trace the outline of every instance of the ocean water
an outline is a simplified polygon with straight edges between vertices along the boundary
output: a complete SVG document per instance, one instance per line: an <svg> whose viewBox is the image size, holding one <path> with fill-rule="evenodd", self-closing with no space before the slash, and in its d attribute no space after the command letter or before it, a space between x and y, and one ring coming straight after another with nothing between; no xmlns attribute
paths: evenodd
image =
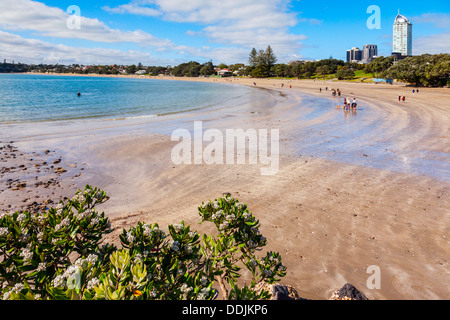
<svg viewBox="0 0 450 320"><path fill-rule="evenodd" d="M0 124L98 118L115 119L142 117L152 117L158 115L183 112L222 105L231 101L241 101L252 89L245 87L222 84L180 81L173 81L148 79L96 77L14 74L0 74ZM82 93L79 97L76 92Z"/></svg>

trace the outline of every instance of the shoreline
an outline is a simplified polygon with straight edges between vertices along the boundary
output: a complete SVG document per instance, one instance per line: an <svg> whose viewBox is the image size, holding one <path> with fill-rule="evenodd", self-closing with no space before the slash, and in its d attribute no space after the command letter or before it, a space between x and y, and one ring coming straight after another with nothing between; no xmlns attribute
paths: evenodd
<svg viewBox="0 0 450 320"><path fill-rule="evenodd" d="M216 198L227 192L247 204L261 224L261 231L268 241L268 249L280 252L289 273L281 282L294 286L304 298L326 299L346 282L353 284L371 299L446 299L448 283L448 222L450 209L448 203L449 183L427 176L369 167L377 154L370 150L388 149L379 160L382 165L384 157L406 157L405 167L421 151L433 156L441 152L444 164L449 155L448 110L449 93L443 89L422 88L419 95L409 95L405 104L396 102L397 94L407 89L399 86L289 80L241 79L229 82L224 78L221 82L251 86L254 80L258 87L269 89L278 103L266 113L252 114L246 110L227 110L219 116L204 111L199 118L207 117L211 126L221 128L233 127L282 128L280 170L275 176L260 176L258 166L244 165L174 165L168 160L174 144L167 135L150 134L146 127L148 122L116 131L118 127L96 132L17 142L20 148L50 149L62 153L62 163L75 165L81 171L62 173L61 193L72 197L70 190L90 181L105 189L112 198L101 207L119 230L108 236L107 240L116 241L120 228L130 226L138 221L157 222L162 226L183 220L199 231L210 232L206 226L198 225L197 207L204 201ZM359 102L371 109L358 111L358 116L346 118L341 110L331 109L316 116L314 108L307 104L303 92L339 103L319 89L328 85L341 88L345 96L356 96ZM367 268L372 264L381 268L381 290L370 290L366 288ZM345 151L359 165L337 161L332 158ZM186 125L197 117L193 113L182 119ZM26 153L21 163L32 166ZM180 78L185 81L214 80ZM324 150L323 154L312 154L312 150ZM82 172L72 183L71 177ZM358 136L345 137L356 131ZM342 127L328 128L329 124ZM356 150L349 149L356 143ZM442 169L448 173L448 165Z"/></svg>

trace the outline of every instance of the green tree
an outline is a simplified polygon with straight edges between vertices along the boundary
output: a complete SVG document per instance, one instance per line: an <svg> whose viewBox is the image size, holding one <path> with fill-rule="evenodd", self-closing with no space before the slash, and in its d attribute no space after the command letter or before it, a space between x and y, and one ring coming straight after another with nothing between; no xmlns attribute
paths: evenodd
<svg viewBox="0 0 450 320"><path fill-rule="evenodd" d="M423 55L410 57L400 61L393 65L383 73L383 76L404 81L418 85L431 86L444 86L449 84L450 72L450 54L441 54L435 55L425 54Z"/></svg>
<svg viewBox="0 0 450 320"><path fill-rule="evenodd" d="M325 59L315 62L316 68L323 66L327 66L329 74L333 74L337 72L338 65L339 66L344 66L345 64L343 60L339 60L331 58L329 59Z"/></svg>
<svg viewBox="0 0 450 320"><path fill-rule="evenodd" d="M138 71L137 67L133 64L128 66L127 65L126 69L125 69L128 74L133 74L137 71Z"/></svg>
<svg viewBox="0 0 450 320"><path fill-rule="evenodd" d="M429 63L427 67L425 79L423 82L424 85L437 86L441 86L450 85L450 54L440 54L429 57Z"/></svg>
<svg viewBox="0 0 450 320"><path fill-rule="evenodd" d="M198 77L200 74L201 65L198 62L192 61L188 63L188 64L184 70L183 75L189 77Z"/></svg>
<svg viewBox="0 0 450 320"><path fill-rule="evenodd" d="M317 66L316 73L321 74L324 79L326 74L327 75L331 73L331 71L328 65L322 65L318 67Z"/></svg>
<svg viewBox="0 0 450 320"><path fill-rule="evenodd" d="M397 79L418 85L420 85L425 76L424 72L425 68L426 59L428 55L424 55L420 56L410 57L400 61L393 65L382 74L386 77Z"/></svg>
<svg viewBox="0 0 450 320"><path fill-rule="evenodd" d="M211 61L204 64L203 65L200 70L200 75L206 76L209 75L213 75L215 72L214 67Z"/></svg>
<svg viewBox="0 0 450 320"><path fill-rule="evenodd" d="M289 64L287 64L286 66L285 64L284 76L289 77L293 77L294 75L293 70L293 66Z"/></svg>
<svg viewBox="0 0 450 320"><path fill-rule="evenodd" d="M266 50L259 50L258 53L254 47L249 56L249 63L251 68L251 73L253 77L266 77L275 72L274 66L277 60L277 59L272 49L269 44Z"/></svg>
<svg viewBox="0 0 450 320"><path fill-rule="evenodd" d="M255 78L263 78L267 76L267 72L265 68L263 66L259 65L253 68L252 68L251 72L251 76Z"/></svg>
<svg viewBox="0 0 450 320"><path fill-rule="evenodd" d="M286 69L286 65L284 64L277 64L276 66L275 64L274 72L276 77L282 77L286 76L286 72L285 74Z"/></svg>
<svg viewBox="0 0 450 320"><path fill-rule="evenodd" d="M256 66L258 63L257 58L258 54L255 48L253 48L250 53L249 56L249 60L248 62L250 67L256 67Z"/></svg>
<svg viewBox="0 0 450 320"><path fill-rule="evenodd" d="M270 45L269 44L264 53L263 57L263 62L267 67L268 70L270 70L275 64L277 60L277 59Z"/></svg>
<svg viewBox="0 0 450 320"><path fill-rule="evenodd" d="M316 63L314 62L309 61L302 65L302 69L303 73L306 78L310 79L314 73L316 69Z"/></svg>
<svg viewBox="0 0 450 320"><path fill-rule="evenodd" d="M348 68L341 68L336 72L335 76L340 80L348 79L352 79L355 75L354 71L352 69Z"/></svg>
<svg viewBox="0 0 450 320"><path fill-rule="evenodd" d="M292 63L291 75L297 77L298 79L303 77L304 73L304 65L302 62Z"/></svg>
<svg viewBox="0 0 450 320"><path fill-rule="evenodd" d="M379 57L371 61L369 64L365 65L364 70L365 73L371 73L374 78L378 77L379 75L387 70L393 65L394 59L391 55L390 57Z"/></svg>

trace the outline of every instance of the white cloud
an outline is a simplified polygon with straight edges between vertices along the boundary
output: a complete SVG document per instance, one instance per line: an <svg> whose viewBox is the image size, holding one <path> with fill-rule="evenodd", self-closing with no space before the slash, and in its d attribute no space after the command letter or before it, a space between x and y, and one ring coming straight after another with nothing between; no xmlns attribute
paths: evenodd
<svg viewBox="0 0 450 320"><path fill-rule="evenodd" d="M294 26L297 22L294 14L286 12L285 1L275 0L229 0L225 1L211 0L195 0L191 1L179 0L152 0L164 14L165 19L178 22L191 22L205 24L213 24L226 21L237 23L250 22L250 27L269 27L276 28Z"/></svg>
<svg viewBox="0 0 450 320"><path fill-rule="evenodd" d="M323 21L318 19L312 18L300 18L299 21L303 23L308 23L312 25L316 25L321 26L323 22Z"/></svg>
<svg viewBox="0 0 450 320"><path fill-rule="evenodd" d="M132 31L124 31L110 28L105 24L97 19L88 18L83 16L81 10L80 23L80 29L71 29L67 27L67 20L71 15L58 8L48 6L42 3L28 0L0 0L0 27L9 30L30 30L38 32L42 36L62 38L81 39L99 42L107 42L111 43L120 42L128 42L137 43L141 45L160 47L172 47L176 46L168 39L161 39L140 30Z"/></svg>
<svg viewBox="0 0 450 320"><path fill-rule="evenodd" d="M430 24L438 28L450 29L450 13L425 13L421 15L416 17L412 17L411 20L412 23L423 23Z"/></svg>
<svg viewBox="0 0 450 320"><path fill-rule="evenodd" d="M450 13L425 13L419 16L411 18L411 22L416 25L417 24L427 24L434 27L434 28L443 29L443 32L437 33L432 34L418 37L413 40L413 55L419 55L427 53L431 54L450 53Z"/></svg>
<svg viewBox="0 0 450 320"><path fill-rule="evenodd" d="M248 0L244 2L240 0L135 0L114 8L104 7L105 11L122 14L127 13L144 15L178 23L195 23L203 27L198 31L186 31L188 36L203 36L211 43L217 43L211 48L197 48L187 45L178 45L167 39L162 39L141 30L121 30L112 28L97 19L83 16L83 9L81 5L80 29L71 29L67 27L67 20L71 15L59 8L48 6L42 2L27 0L0 0L0 28L6 31L31 31L41 36L54 38L48 41L53 42L55 38L88 40L97 43L134 43L145 48L152 47L162 55L162 51L180 54L189 59L201 59L227 63L246 62L251 48L264 49L271 44L280 62L288 61L292 55L299 54L305 35L291 34L288 29L298 23L295 13L288 12L286 0ZM102 63L100 53L109 61L116 63L126 63L121 61L129 61L134 62L146 59L153 61L151 56L141 51L128 51L129 59L122 50L77 48L52 44L48 42L19 37L14 39L12 34L8 34L8 44L6 38L0 38L0 50L5 53L7 47L21 56L26 57L26 47L29 51L28 55L34 61L48 59L44 53L46 47L52 53L47 55L53 60L63 61L68 60L80 63ZM16 48L10 46L12 40L16 40ZM118 59L109 59L114 57L115 51ZM34 53L33 44L38 49ZM96 52L98 58L93 57ZM315 23L312 19L309 23Z"/></svg>
<svg viewBox="0 0 450 320"><path fill-rule="evenodd" d="M447 33L442 33L429 35L425 36L421 36L413 40L413 55L419 55L427 53L431 54L450 53L450 31L445 32Z"/></svg>
<svg viewBox="0 0 450 320"><path fill-rule="evenodd" d="M116 13L121 13L119 14L127 13L146 16L159 16L163 13L160 11L152 8L146 7L142 7L138 1L134 1L128 4L120 5L118 7L112 8L108 6L104 6L102 9L109 12Z"/></svg>
<svg viewBox="0 0 450 320"><path fill-rule="evenodd" d="M145 65L163 65L170 64L171 61L159 59L151 56L149 53L135 50L124 51L113 49L72 47L64 45L51 43L34 39L27 39L17 35L2 31L0 31L0 37L1 41L0 50L0 57L21 62L40 64L53 64L57 63L62 64L70 64L74 63L83 64L135 64L140 61Z"/></svg>
<svg viewBox="0 0 450 320"><path fill-rule="evenodd" d="M190 36L193 37L198 36L202 36L203 34L203 32L199 31L187 30L185 33Z"/></svg>
<svg viewBox="0 0 450 320"><path fill-rule="evenodd" d="M107 11L125 13L140 14L138 8L143 10L150 9L160 14L163 20L181 23L195 23L203 26L203 35L211 42L219 43L228 47L233 47L245 48L247 51L253 47L264 50L267 45L271 45L280 60L284 60L288 54L296 53L302 46L301 41L307 38L303 35L292 34L288 30L299 22L307 22L311 24L321 24L318 19L302 19L298 21L295 13L288 12L287 6L289 1L277 0L194 0L135 0L128 4L134 10L128 10L123 5ZM236 58L240 56L240 52L236 52ZM188 35L195 35L189 31Z"/></svg>

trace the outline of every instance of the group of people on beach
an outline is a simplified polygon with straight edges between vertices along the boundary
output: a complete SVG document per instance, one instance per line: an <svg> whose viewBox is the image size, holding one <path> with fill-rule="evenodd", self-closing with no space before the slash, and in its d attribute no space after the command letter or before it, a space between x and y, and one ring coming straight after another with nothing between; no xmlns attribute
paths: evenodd
<svg viewBox="0 0 450 320"><path fill-rule="evenodd" d="M340 89L336 89L332 88L331 90L332 96L336 96L336 95L340 97L341 95L341 91ZM319 91L322 92L322 88L319 88ZM328 91L328 87L326 87L325 90Z"/></svg>
<svg viewBox="0 0 450 320"><path fill-rule="evenodd" d="M343 108L343 110L348 110L353 109L351 110L356 110L357 104L356 98L352 98L354 99L352 100L349 98L344 98L343 105L344 106L339 105L335 108L338 108L336 109ZM340 97L342 92L341 91L340 89L336 89L332 88L331 91L331 93L333 97L337 96ZM322 92L322 88L319 88L320 92ZM326 87L325 90L328 91L328 87Z"/></svg>
<svg viewBox="0 0 450 320"><path fill-rule="evenodd" d="M353 109L351 110L356 110L357 104L356 98L352 98L354 99L352 100L349 98L344 98L343 105L343 106L338 105L337 108L343 108L343 110L348 110Z"/></svg>
<svg viewBox="0 0 450 320"><path fill-rule="evenodd" d="M332 93L332 96L334 96L338 95L339 97L341 96L341 92L340 89L335 90L334 88L331 89Z"/></svg>
<svg viewBox="0 0 450 320"><path fill-rule="evenodd" d="M404 95L399 95L398 97L398 101L401 102L401 101L404 102L406 101L406 96ZM413 89L412 92L413 96L415 93L419 93L419 89Z"/></svg>

